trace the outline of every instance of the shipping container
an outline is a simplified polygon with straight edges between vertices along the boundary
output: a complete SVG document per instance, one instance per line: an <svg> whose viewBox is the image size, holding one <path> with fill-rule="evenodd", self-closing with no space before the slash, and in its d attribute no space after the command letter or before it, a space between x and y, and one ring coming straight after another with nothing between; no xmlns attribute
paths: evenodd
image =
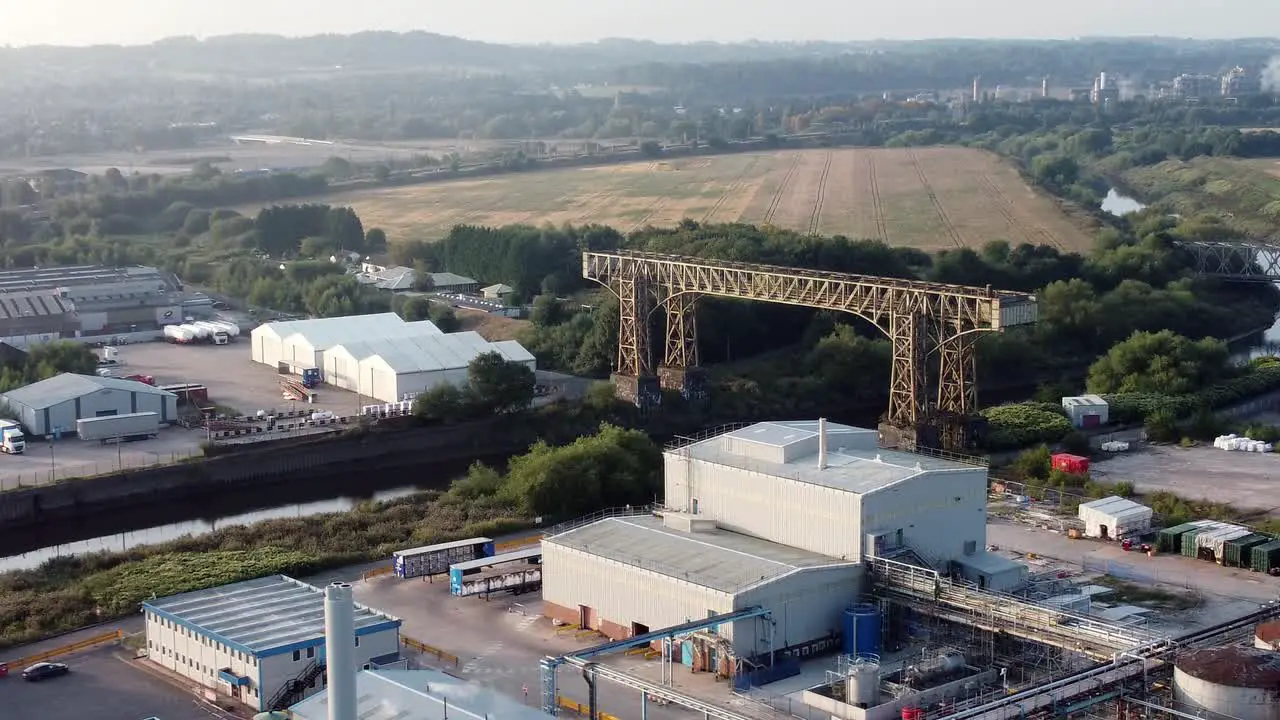
<svg viewBox="0 0 1280 720"><path fill-rule="evenodd" d="M502 592L517 594L539 590L541 586L541 565L512 565L507 569L495 569L477 574L466 576L456 586L451 582L451 593L456 597L486 596Z"/></svg>
<svg viewBox="0 0 1280 720"><path fill-rule="evenodd" d="M540 544L528 548L454 564L449 569L451 591L453 595L463 596L463 589L465 582L471 579L473 575L499 575L503 572L513 572L525 569L525 565L541 565L542 551Z"/></svg>
<svg viewBox="0 0 1280 720"><path fill-rule="evenodd" d="M103 442L116 439L137 439L154 437L159 433L160 415L154 412L142 412L81 419L77 420L77 433L82 440L98 440Z"/></svg>
<svg viewBox="0 0 1280 720"><path fill-rule="evenodd" d="M1223 559L1224 566L1249 568L1251 548L1270 542L1273 538L1267 535L1258 533L1252 533L1242 537L1227 541Z"/></svg>
<svg viewBox="0 0 1280 720"><path fill-rule="evenodd" d="M393 553L394 572L400 578L426 577L448 573L451 565L479 558L489 557L494 554L494 541L489 538L480 537L399 551Z"/></svg>
<svg viewBox="0 0 1280 720"><path fill-rule="evenodd" d="M1226 525L1198 535L1196 541L1197 547L1196 556L1204 560L1221 562L1225 554L1225 543L1229 540L1249 535L1252 531L1244 527L1232 525Z"/></svg>
<svg viewBox="0 0 1280 720"><path fill-rule="evenodd" d="M1251 568L1258 572L1269 572L1275 568L1280 567L1280 540L1274 540L1267 543L1253 547L1251 551Z"/></svg>
<svg viewBox="0 0 1280 720"><path fill-rule="evenodd" d="M1054 469L1073 474L1084 474L1088 473L1090 462L1089 458L1065 453L1059 453L1051 456L1051 465Z"/></svg>
<svg viewBox="0 0 1280 720"><path fill-rule="evenodd" d="M1157 544L1157 550L1163 553L1180 552L1181 548L1181 537L1186 533L1202 525L1206 521L1196 521L1181 524L1173 527L1163 529L1159 532Z"/></svg>

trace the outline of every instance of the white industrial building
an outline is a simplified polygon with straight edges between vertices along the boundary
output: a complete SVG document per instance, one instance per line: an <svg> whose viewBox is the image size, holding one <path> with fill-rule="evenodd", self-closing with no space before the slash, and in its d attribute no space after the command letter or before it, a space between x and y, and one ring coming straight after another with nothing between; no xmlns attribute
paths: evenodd
<svg viewBox="0 0 1280 720"><path fill-rule="evenodd" d="M475 332L445 334L429 321L406 322L394 313L273 323L252 330L252 356L255 361L289 372L298 373L307 368L320 368L324 382L387 403L397 402L443 383L460 384L466 382L468 364L483 353L497 352L506 359L536 369L536 361L532 354L515 341L489 342Z"/></svg>
<svg viewBox="0 0 1280 720"><path fill-rule="evenodd" d="M1086 536L1113 540L1140 536L1150 531L1152 526L1153 509L1117 495L1080 504L1077 517L1084 523Z"/></svg>
<svg viewBox="0 0 1280 720"><path fill-rule="evenodd" d="M326 658L338 656L333 650L326 651L326 592L288 577L277 575L143 602L148 659L207 688L231 697L261 711L280 709L322 690L325 684ZM352 606L347 591L348 617L354 635L352 653L341 661L352 673L399 661L399 619L359 605Z"/></svg>
<svg viewBox="0 0 1280 720"><path fill-rule="evenodd" d="M68 373L12 390L0 397L0 401L24 427L29 435L36 437L48 435L58 436L76 431L77 420L145 412L156 412L162 426L175 422L178 418L177 395L137 381Z"/></svg>
<svg viewBox="0 0 1280 720"><path fill-rule="evenodd" d="M963 578L982 588L1008 591L1026 582L1027 567L986 551L987 467L877 447L878 432L820 421L759 423L669 449L665 453L665 508L654 517L613 517L543 539L543 612L557 620L599 630L615 640L732 610L760 606L770 611L774 650L803 646L840 631L840 612L863 594L863 561L869 557L905 558ZM739 656L756 652L765 641L758 620L745 620L719 630Z"/></svg>
<svg viewBox="0 0 1280 720"><path fill-rule="evenodd" d="M1067 414L1073 427L1088 429L1106 425L1109 421L1109 406L1105 399L1097 395L1086 395L1062 398L1062 407Z"/></svg>

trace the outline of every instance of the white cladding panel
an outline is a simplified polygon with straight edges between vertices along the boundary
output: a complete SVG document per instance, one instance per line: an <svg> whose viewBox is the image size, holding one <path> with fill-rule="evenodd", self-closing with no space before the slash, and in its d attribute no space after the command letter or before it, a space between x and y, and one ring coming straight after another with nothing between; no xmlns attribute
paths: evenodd
<svg viewBox="0 0 1280 720"><path fill-rule="evenodd" d="M543 577L542 596L545 601L571 609L584 605L593 609L597 617L629 628L634 621L655 629L686 623L691 619L708 617L709 612L728 613L734 608L734 599L730 594L709 589L638 567L606 559L549 542L543 542L542 573Z"/></svg>
<svg viewBox="0 0 1280 720"><path fill-rule="evenodd" d="M235 650L147 612L146 631L148 659L205 687L228 692L229 686L218 678L219 670L227 668L236 675L250 678L250 685L242 689L242 701L254 708L260 707L260 703L270 699L273 689L263 698L258 685L258 661L253 655Z"/></svg>
<svg viewBox="0 0 1280 720"><path fill-rule="evenodd" d="M1277 720L1280 716L1280 698L1273 689L1263 688L1235 687L1203 680L1175 667L1174 680L1175 699L1181 703L1240 720Z"/></svg>
<svg viewBox="0 0 1280 720"><path fill-rule="evenodd" d="M921 552L927 562L942 562L958 558L986 548L987 469L975 467L971 470L937 471L883 488L862 497L862 523L866 533L901 532L903 543Z"/></svg>
<svg viewBox="0 0 1280 720"><path fill-rule="evenodd" d="M862 496L852 492L683 457L678 453L667 453L665 457L665 503L670 507L716 520L721 528L836 558L859 560L862 540Z"/></svg>
<svg viewBox="0 0 1280 720"><path fill-rule="evenodd" d="M148 656L152 661L205 687L229 693L229 684L218 677L219 670L229 668L235 675L250 678L250 684L242 689L241 701L259 711L285 683L301 674L311 662L323 656L323 643L299 650L297 661L291 652L259 658L249 653L240 652L196 632L147 612L146 629ZM373 658L399 653L398 627L359 636L355 654L356 662L362 667ZM305 689L304 697L317 693L324 688L322 675Z"/></svg>
<svg viewBox="0 0 1280 720"><path fill-rule="evenodd" d="M775 648L787 648L841 632L841 617L844 610L862 596L865 570L861 564L849 566L808 568L757 588L746 590L735 599L735 610L761 606L771 610ZM735 623L735 646L738 651L755 654L768 650L768 644L758 621Z"/></svg>

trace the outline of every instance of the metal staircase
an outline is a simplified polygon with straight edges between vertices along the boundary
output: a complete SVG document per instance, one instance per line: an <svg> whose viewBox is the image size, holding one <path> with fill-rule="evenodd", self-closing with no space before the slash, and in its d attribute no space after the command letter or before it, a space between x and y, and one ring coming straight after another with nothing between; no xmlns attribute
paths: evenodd
<svg viewBox="0 0 1280 720"><path fill-rule="evenodd" d="M285 683L272 697L266 708L271 711L279 711L284 710L301 700L306 690L325 670L325 665L314 659L296 678Z"/></svg>

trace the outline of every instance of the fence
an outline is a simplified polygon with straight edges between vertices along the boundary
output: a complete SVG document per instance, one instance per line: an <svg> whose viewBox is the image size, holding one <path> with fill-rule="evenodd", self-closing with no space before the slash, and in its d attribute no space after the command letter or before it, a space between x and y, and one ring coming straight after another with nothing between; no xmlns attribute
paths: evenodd
<svg viewBox="0 0 1280 720"><path fill-rule="evenodd" d="M0 662L0 667L5 667L9 670L18 671L33 664L50 660L65 655L99 646L104 644L121 640L124 636L122 631L118 629L46 651L19 658L11 661Z"/></svg>
<svg viewBox="0 0 1280 720"><path fill-rule="evenodd" d="M799 699L786 696L775 695L756 687L752 687L744 690L734 690L733 694L747 702L749 707L754 707L766 708L776 716L798 718L802 720L829 720L830 714L809 706Z"/></svg>
<svg viewBox="0 0 1280 720"><path fill-rule="evenodd" d="M562 708L570 711L580 716L587 717L590 713L590 706L562 696L557 696L557 704ZM596 716L596 720L618 720L617 717L602 711L597 711Z"/></svg>
<svg viewBox="0 0 1280 720"><path fill-rule="evenodd" d="M433 655L442 662L451 663L456 667L459 665L459 658L455 655L428 644L422 642L401 634L401 642L406 646L427 654Z"/></svg>
<svg viewBox="0 0 1280 720"><path fill-rule="evenodd" d="M22 472L8 472L0 475L0 492L50 485L64 480L88 478L118 473L122 471L169 465L204 457L204 451L198 447L163 452L124 452L121 445L115 458L83 462L58 460L56 448L49 458L47 468ZM38 447L32 444L31 449ZM28 451L27 458L32 454Z"/></svg>

